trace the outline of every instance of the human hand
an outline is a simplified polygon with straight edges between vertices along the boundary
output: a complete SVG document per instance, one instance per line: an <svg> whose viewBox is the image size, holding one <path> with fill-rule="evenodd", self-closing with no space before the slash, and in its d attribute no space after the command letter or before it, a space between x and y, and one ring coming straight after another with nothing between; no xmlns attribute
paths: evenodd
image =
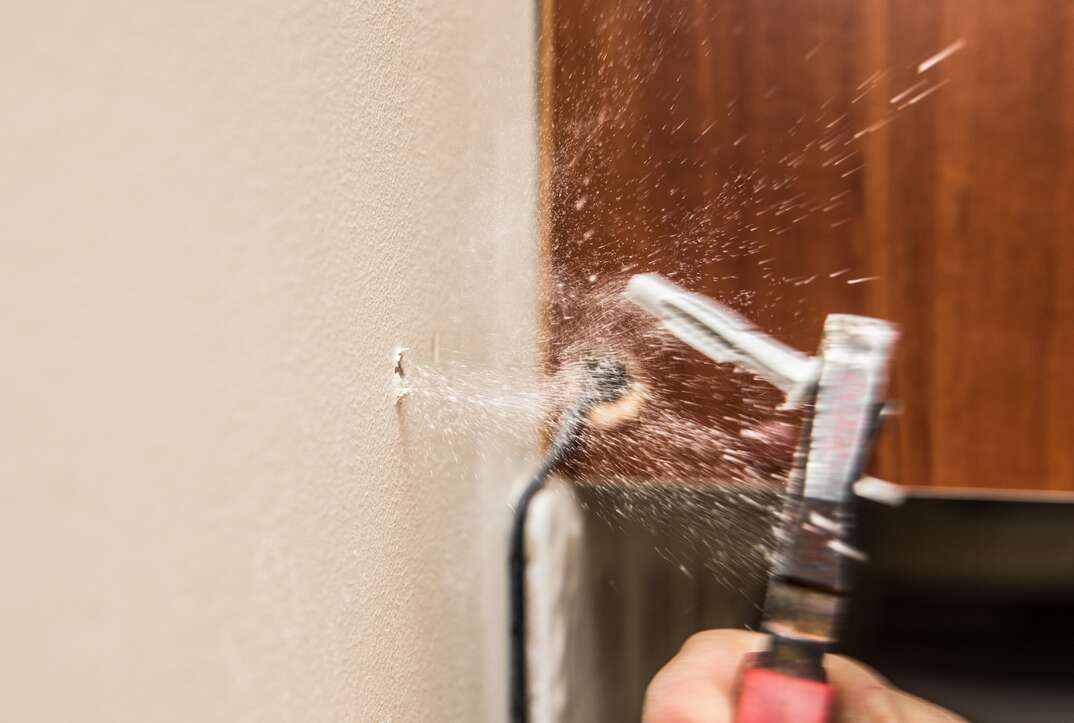
<svg viewBox="0 0 1074 723"><path fill-rule="evenodd" d="M745 655L765 649L766 635L737 630L712 630L696 634L685 643L677 655L658 672L647 688L642 723L732 723L734 714L734 689ZM835 692L835 723L966 723L963 718L921 699L896 689L875 671L860 663L841 656L828 655L823 662L829 682Z"/></svg>

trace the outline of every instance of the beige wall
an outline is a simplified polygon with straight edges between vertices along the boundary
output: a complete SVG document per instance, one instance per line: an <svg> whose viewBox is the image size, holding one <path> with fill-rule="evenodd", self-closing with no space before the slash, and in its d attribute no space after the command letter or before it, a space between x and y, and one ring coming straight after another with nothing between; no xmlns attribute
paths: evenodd
<svg viewBox="0 0 1074 723"><path fill-rule="evenodd" d="M442 349L477 366L532 363L534 344L534 21L532 3L478 2L21 2L3 12L0 75L0 426L0 719L16 721L500 721L504 709L503 532L507 514L505 476L515 475L526 443L494 437L446 448L420 419L400 417L393 404L390 355L398 342L425 350L436 333Z"/></svg>

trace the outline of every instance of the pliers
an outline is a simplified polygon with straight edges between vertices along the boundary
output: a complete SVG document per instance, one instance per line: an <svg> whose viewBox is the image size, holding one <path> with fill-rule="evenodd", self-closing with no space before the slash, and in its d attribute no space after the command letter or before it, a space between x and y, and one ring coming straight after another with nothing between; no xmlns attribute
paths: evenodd
<svg viewBox="0 0 1074 723"><path fill-rule="evenodd" d="M732 363L756 374L784 391L787 408L803 407L804 419L789 478L777 559L770 574L761 627L770 636L767 650L746 661L739 679L735 723L826 723L832 719L834 692L824 676L823 657L837 641L839 624L851 589L849 563L865 557L852 543L854 523L851 489L866 465L886 402L888 368L898 333L893 323L862 316L834 314L827 317L818 355L811 357L779 342L724 305L685 290L655 274L635 275L628 284L627 296L654 315L670 333L718 363Z"/></svg>

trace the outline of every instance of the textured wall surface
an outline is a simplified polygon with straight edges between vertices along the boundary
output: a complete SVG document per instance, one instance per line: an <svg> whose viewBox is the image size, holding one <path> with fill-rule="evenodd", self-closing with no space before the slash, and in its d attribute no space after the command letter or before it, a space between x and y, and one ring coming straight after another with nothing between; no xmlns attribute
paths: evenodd
<svg viewBox="0 0 1074 723"><path fill-rule="evenodd" d="M504 546L508 478L526 451L525 434L445 447L437 432L393 405L391 353L398 342L426 350L435 334L443 351L476 366L533 364L535 317L533 5L496 2L325 2L135 3L21 3L6 10L0 36L0 280L0 567L5 573L0 605L0 719L47 721L499 721L505 708Z"/></svg>

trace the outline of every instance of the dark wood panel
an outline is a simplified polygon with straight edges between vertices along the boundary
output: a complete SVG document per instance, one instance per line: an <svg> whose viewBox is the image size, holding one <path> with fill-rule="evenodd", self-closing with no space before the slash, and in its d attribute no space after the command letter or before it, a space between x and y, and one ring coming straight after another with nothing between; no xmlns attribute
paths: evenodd
<svg viewBox="0 0 1074 723"><path fill-rule="evenodd" d="M1054 1L862 2L858 0L739 0L653 3L640 0L580 0L548 7L545 24L544 119L549 300L550 364L556 366L568 346L595 335L594 327L618 324L608 296L636 271L660 271L689 287L727 301L780 337L806 350L816 345L827 312L865 313L894 319L904 330L892 381L903 412L880 441L875 472L912 485L1074 489L1074 382L1074 241L1074 4ZM720 423L729 434L763 418L736 382L695 355L664 350L647 361L693 422ZM615 455L618 474L661 474L650 454ZM616 444L638 450L647 436L629 428ZM921 73L918 65L953 44L959 50ZM706 451L711 470L720 465L716 449Z"/></svg>

